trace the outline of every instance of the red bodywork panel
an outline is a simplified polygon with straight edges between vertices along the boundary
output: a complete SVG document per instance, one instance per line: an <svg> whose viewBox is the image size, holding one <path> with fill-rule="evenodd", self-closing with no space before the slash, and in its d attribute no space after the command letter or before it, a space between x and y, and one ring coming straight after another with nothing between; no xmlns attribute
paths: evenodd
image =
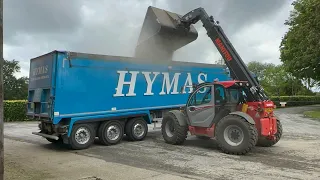
<svg viewBox="0 0 320 180"><path fill-rule="evenodd" d="M215 83L215 84L219 84L225 87L226 88L228 88L232 86L236 83L241 83L239 82L243 83L247 83L247 81L243 81L233 80L231 81L224 81L218 82L220 81L216 82Z"/></svg>
<svg viewBox="0 0 320 180"><path fill-rule="evenodd" d="M204 135L210 137L214 137L214 128L215 124L213 124L212 127L208 128L202 127L189 126L189 130L192 136L193 135Z"/></svg>
<svg viewBox="0 0 320 180"><path fill-rule="evenodd" d="M277 121L273 113L274 107L274 103L271 101L267 101L263 102L249 102L247 103L248 107L246 112L249 116L253 118L256 124L256 127L260 136L265 136L269 138L274 138L275 133L277 133ZM243 105L239 105L237 110L241 111Z"/></svg>

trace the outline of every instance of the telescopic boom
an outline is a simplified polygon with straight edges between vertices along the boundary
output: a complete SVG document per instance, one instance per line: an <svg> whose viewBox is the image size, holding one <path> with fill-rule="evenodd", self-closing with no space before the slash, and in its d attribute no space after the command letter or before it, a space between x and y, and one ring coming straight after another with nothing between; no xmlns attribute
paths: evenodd
<svg viewBox="0 0 320 180"><path fill-rule="evenodd" d="M241 58L225 34L222 28L218 24L220 23L217 21L215 21L213 17L208 15L204 9L200 7L200 8L195 9L186 14L176 21L176 27L185 29L185 32L188 32L191 25L196 23L200 20L203 24L203 27L207 30L207 34L211 39L224 59L226 64L230 71L232 78L237 80L244 81L248 82L253 96L256 101L261 101L269 99L264 92L263 88L259 84L255 78L254 78Z"/></svg>

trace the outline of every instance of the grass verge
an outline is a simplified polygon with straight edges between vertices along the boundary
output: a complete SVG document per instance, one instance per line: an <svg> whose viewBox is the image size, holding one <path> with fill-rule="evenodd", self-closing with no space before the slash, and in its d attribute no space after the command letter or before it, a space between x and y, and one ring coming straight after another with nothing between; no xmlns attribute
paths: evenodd
<svg viewBox="0 0 320 180"><path fill-rule="evenodd" d="M304 115L310 118L312 118L320 120L320 110L317 110L313 111L306 111L305 110Z"/></svg>

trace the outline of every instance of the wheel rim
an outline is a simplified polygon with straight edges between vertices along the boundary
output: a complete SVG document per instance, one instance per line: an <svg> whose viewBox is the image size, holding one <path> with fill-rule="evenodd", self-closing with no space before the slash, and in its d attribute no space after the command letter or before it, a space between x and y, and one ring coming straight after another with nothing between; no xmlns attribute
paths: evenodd
<svg viewBox="0 0 320 180"><path fill-rule="evenodd" d="M106 132L107 136L108 139L113 140L117 140L120 136L120 130L119 126L113 125L112 125L108 127Z"/></svg>
<svg viewBox="0 0 320 180"><path fill-rule="evenodd" d="M244 136L243 132L241 128L235 125L229 125L224 131L224 138L227 143L232 146L237 146L243 142Z"/></svg>
<svg viewBox="0 0 320 180"><path fill-rule="evenodd" d="M90 137L90 130L88 128L84 127L80 127L80 129L79 127L75 134L75 139L78 144L85 144L89 141Z"/></svg>
<svg viewBox="0 0 320 180"><path fill-rule="evenodd" d="M174 133L175 130L174 125L172 121L168 121L165 126L165 131L167 135L167 136L172 137L173 137Z"/></svg>
<svg viewBox="0 0 320 180"><path fill-rule="evenodd" d="M145 127L141 124L139 123L133 126L133 132L135 136L139 138L144 135L145 131Z"/></svg>

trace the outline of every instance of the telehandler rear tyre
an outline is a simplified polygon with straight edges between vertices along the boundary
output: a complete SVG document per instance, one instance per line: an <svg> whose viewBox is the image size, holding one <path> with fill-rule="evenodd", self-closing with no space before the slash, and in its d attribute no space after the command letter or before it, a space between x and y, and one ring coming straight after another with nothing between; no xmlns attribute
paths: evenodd
<svg viewBox="0 0 320 180"><path fill-rule="evenodd" d="M223 152L229 154L242 155L246 154L252 150L255 146L257 142L258 136L257 130L254 124L249 123L246 119L237 115L227 115L217 123L216 127L216 131L215 135L218 142L218 146L222 151Z"/></svg>
<svg viewBox="0 0 320 180"><path fill-rule="evenodd" d="M181 126L178 120L178 116L177 118L174 113L168 112L163 118L161 128L162 135L166 143L170 144L177 145L183 144L187 137L188 130L188 126Z"/></svg>
<svg viewBox="0 0 320 180"><path fill-rule="evenodd" d="M274 145L280 140L282 136L282 132L283 130L281 122L278 119L277 122L277 133L275 135L275 139L273 140L266 139L265 137L259 137L258 141L256 146L265 147L270 147Z"/></svg>

